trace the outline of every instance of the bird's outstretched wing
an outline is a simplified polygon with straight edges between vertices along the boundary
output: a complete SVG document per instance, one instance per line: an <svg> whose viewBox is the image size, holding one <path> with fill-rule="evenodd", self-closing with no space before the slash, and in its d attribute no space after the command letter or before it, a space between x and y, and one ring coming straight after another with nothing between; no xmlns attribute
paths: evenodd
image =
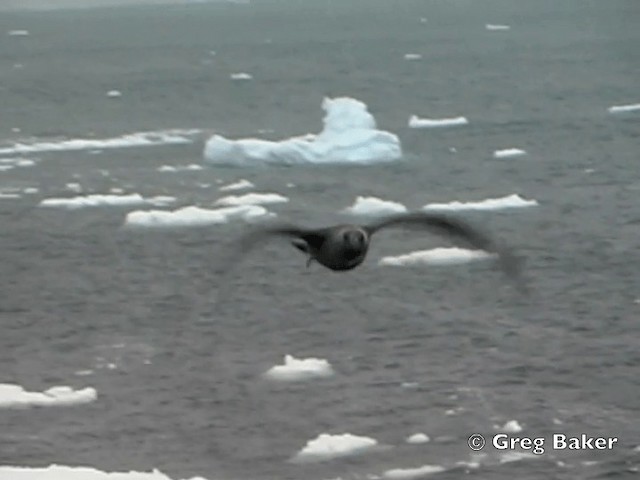
<svg viewBox="0 0 640 480"><path fill-rule="evenodd" d="M500 265L505 274L515 281L518 287L524 291L526 287L521 275L523 260L519 258L507 247L499 243L490 236L471 224L458 218L443 214L423 212L412 212L408 213L392 215L372 222L362 227L371 235L383 228L398 226L421 227L445 237L456 243L461 243L474 249L479 249L498 255Z"/></svg>

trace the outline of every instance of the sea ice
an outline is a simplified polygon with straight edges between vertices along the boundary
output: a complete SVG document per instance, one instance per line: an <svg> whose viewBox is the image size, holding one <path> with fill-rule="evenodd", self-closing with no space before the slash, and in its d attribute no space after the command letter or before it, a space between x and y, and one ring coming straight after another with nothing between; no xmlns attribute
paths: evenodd
<svg viewBox="0 0 640 480"><path fill-rule="evenodd" d="M192 171L196 171L203 170L203 166L196 164L189 164L187 165L180 165L174 166L168 165L164 165L158 168L158 172L173 172Z"/></svg>
<svg viewBox="0 0 640 480"><path fill-rule="evenodd" d="M7 33L8 36L29 36L30 34L28 30L9 30Z"/></svg>
<svg viewBox="0 0 640 480"><path fill-rule="evenodd" d="M504 197L490 199L474 202L462 202L456 201L448 203L434 203L423 206L423 210L449 210L453 211L464 210L496 210L512 208L528 207L537 206L538 202L535 200L526 200L516 194L512 194Z"/></svg>
<svg viewBox="0 0 640 480"><path fill-rule="evenodd" d="M522 431L523 429L521 425L516 421L518 420L511 420L507 422L502 426L496 426L496 430L507 433L518 433Z"/></svg>
<svg viewBox="0 0 640 480"><path fill-rule="evenodd" d="M404 59L409 60L418 60L422 58L422 55L413 53L409 53L404 55Z"/></svg>
<svg viewBox="0 0 640 480"><path fill-rule="evenodd" d="M22 386L10 384L0 384L0 408L27 408L33 406L43 407L60 406L69 406L93 402L97 397L97 393L95 389L89 387L79 390L74 390L70 387L66 386L58 386L50 388L43 392L28 392Z"/></svg>
<svg viewBox="0 0 640 480"><path fill-rule="evenodd" d="M287 197L274 193L248 193L248 194L236 196L237 195L230 195L216 200L214 204L216 206L229 206L252 205L284 203L290 201Z"/></svg>
<svg viewBox="0 0 640 480"><path fill-rule="evenodd" d="M112 98L119 98L123 95L122 94L120 91L116 90L111 90L106 93L107 97Z"/></svg>
<svg viewBox="0 0 640 480"><path fill-rule="evenodd" d="M428 436L426 434L422 433L416 433L406 438L406 442L410 444L421 444L426 443L430 440Z"/></svg>
<svg viewBox="0 0 640 480"><path fill-rule="evenodd" d="M229 76L233 80L250 80L254 77L251 75L247 73L242 72L238 73L234 73Z"/></svg>
<svg viewBox="0 0 640 480"><path fill-rule="evenodd" d="M378 445L377 440L367 437L354 435L349 433L333 435L324 433L319 435L316 439L308 441L306 445L301 451L297 453L293 460L297 462L308 461L318 461L364 453L373 449Z"/></svg>
<svg viewBox="0 0 640 480"><path fill-rule="evenodd" d="M640 104L629 104L627 105L621 105L613 106L609 107L608 112L613 114L620 113L624 113L638 111L640 110Z"/></svg>
<svg viewBox="0 0 640 480"><path fill-rule="evenodd" d="M219 191L230 191L248 189L256 187L253 183L245 179L241 179L236 182L223 186L219 187Z"/></svg>
<svg viewBox="0 0 640 480"><path fill-rule="evenodd" d="M507 149L503 149L494 151L493 156L495 158L505 158L519 156L526 155L526 151L521 149L515 148L509 148Z"/></svg>
<svg viewBox="0 0 640 480"><path fill-rule="evenodd" d="M469 250L456 247L441 247L429 250L417 251L402 255L396 256L387 256L379 260L379 265L390 266L426 265L456 265L494 257L493 255L484 251L478 250Z"/></svg>
<svg viewBox="0 0 640 480"><path fill-rule="evenodd" d="M72 151L98 149L117 148L136 147L175 144L187 144L193 141L192 137L201 131L193 130L169 130L146 132L139 132L106 139L68 139L56 141L52 141L28 143L15 143L9 147L0 148L0 155L20 154L49 151Z"/></svg>
<svg viewBox="0 0 640 480"><path fill-rule="evenodd" d="M344 97L331 99L326 97L321 105L325 112L323 131L317 135L308 134L277 141L272 141L254 138L231 140L216 134L207 141L204 151L204 161L213 164L226 164L249 165L278 163L283 164L316 164L345 163L362 165L394 161L400 159L402 155L399 138L394 134L376 129L375 118L368 112L366 104L353 98Z"/></svg>
<svg viewBox="0 0 640 480"><path fill-rule="evenodd" d="M88 467L73 467L57 465L51 465L47 467L39 468L8 466L0 466L0 480L172 480L170 477L155 469L149 472L138 472L134 471L124 472L107 472ZM193 477L187 480L207 480L202 477Z"/></svg>
<svg viewBox="0 0 640 480"><path fill-rule="evenodd" d="M127 206L144 204L161 205L165 205L175 201L175 197L160 196L148 198L144 198L140 194L134 193L135 194L121 195L99 194L69 198L51 198L42 200L39 205L42 207L54 207L72 209L87 207L114 206Z"/></svg>
<svg viewBox="0 0 640 480"><path fill-rule="evenodd" d="M469 124L466 117L462 116L447 118L435 119L425 118L421 118L413 114L409 119L408 126L411 128L434 128L456 126Z"/></svg>
<svg viewBox="0 0 640 480"><path fill-rule="evenodd" d="M510 30L511 27L509 25L491 24L487 24L486 23L485 28L490 31L503 31Z"/></svg>
<svg viewBox="0 0 640 480"><path fill-rule="evenodd" d="M264 375L269 379L281 381L295 381L311 379L324 378L334 375L333 369L328 361L324 359L314 358L297 359L290 355L286 355L284 359L284 364L275 366L268 370Z"/></svg>
<svg viewBox="0 0 640 480"><path fill-rule="evenodd" d="M403 204L374 197L370 197L358 196L353 205L342 210L342 213L345 213L357 215L382 215L387 214L402 213L407 211L407 209Z"/></svg>
<svg viewBox="0 0 640 480"><path fill-rule="evenodd" d="M417 478L425 477L425 476L445 471L444 467L436 465L426 465L417 468L397 469L386 470L383 475L383 478L390 480L407 480Z"/></svg>
<svg viewBox="0 0 640 480"><path fill-rule="evenodd" d="M156 227L182 227L210 225L227 223L231 220L236 219L242 219L248 221L259 218L270 218L276 215L263 207L255 205L242 205L238 206L215 209L204 209L194 206L189 206L173 211L163 211L159 210L143 211L135 211L128 213L124 224L131 226Z"/></svg>

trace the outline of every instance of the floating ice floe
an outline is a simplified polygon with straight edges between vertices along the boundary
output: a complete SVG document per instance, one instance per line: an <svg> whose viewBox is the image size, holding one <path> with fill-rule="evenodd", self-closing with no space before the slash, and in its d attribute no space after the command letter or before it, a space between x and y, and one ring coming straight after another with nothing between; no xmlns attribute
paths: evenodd
<svg viewBox="0 0 640 480"><path fill-rule="evenodd" d="M424 210L450 210L454 211L461 210L496 210L512 208L517 208L537 206L538 202L535 200L526 200L516 194L512 194L507 196L493 199L487 199L475 202L462 202L456 201L448 203L436 203L428 204L423 207Z"/></svg>
<svg viewBox="0 0 640 480"><path fill-rule="evenodd" d="M10 30L7 32L7 36L29 36L30 34L28 30Z"/></svg>
<svg viewBox="0 0 640 480"><path fill-rule="evenodd" d="M172 203L176 200L174 197L160 196L145 198L135 192L134 194L122 195L99 194L69 198L52 198L42 200L39 205L42 207L51 207L73 209L88 207L115 206L127 206L145 204L150 204L160 206Z"/></svg>
<svg viewBox="0 0 640 480"><path fill-rule="evenodd" d="M409 53L404 55L404 59L409 60L418 60L422 58L422 56L421 54Z"/></svg>
<svg viewBox="0 0 640 480"><path fill-rule="evenodd" d="M335 458L361 454L371 450L377 447L379 443L375 439L368 437L353 435L349 433L334 435L324 433L319 435L316 439L308 441L305 447L292 459L294 462L317 461L329 460Z"/></svg>
<svg viewBox="0 0 640 480"><path fill-rule="evenodd" d="M333 369L328 361L324 359L314 358L297 359L290 355L286 355L284 359L284 364L275 366L265 372L264 376L272 380L285 381L296 381L313 379L331 377L334 373Z"/></svg>
<svg viewBox="0 0 640 480"><path fill-rule="evenodd" d="M416 433L406 438L406 442L410 444L423 444L429 442L429 438L426 434L422 433Z"/></svg>
<svg viewBox="0 0 640 480"><path fill-rule="evenodd" d="M254 138L231 140L218 135L211 137L205 145L204 154L205 161L212 164L230 164L245 165L268 164L320 164L343 163L364 165L399 160L402 154L399 140L397 136L389 132L377 130L374 117L369 113L365 104L352 98L324 98L322 106L325 112L323 131L317 135L310 134L277 141L272 141Z"/></svg>
<svg viewBox="0 0 640 480"><path fill-rule="evenodd" d="M523 429L521 425L516 421L518 420L511 420L507 422L502 426L494 426L495 429L505 433L517 433L522 431Z"/></svg>
<svg viewBox="0 0 640 480"><path fill-rule="evenodd" d="M413 114L409 119L408 126L411 128L435 128L456 126L465 125L469 123L466 117L462 116L447 118L434 119L426 118L421 118Z"/></svg>
<svg viewBox="0 0 640 480"><path fill-rule="evenodd" d="M486 30L493 31L504 31L509 30L512 28L508 25L494 24L486 24L485 26Z"/></svg>
<svg viewBox="0 0 640 480"><path fill-rule="evenodd" d="M119 98L123 95L122 94L120 91L116 90L111 90L106 93L106 95L107 97L112 98Z"/></svg>
<svg viewBox="0 0 640 480"><path fill-rule="evenodd" d="M16 199L21 198L21 195L17 193L14 193L0 192L0 199Z"/></svg>
<svg viewBox="0 0 640 480"><path fill-rule="evenodd" d="M636 104L634 104L622 105L612 106L608 108L608 112L614 114L621 113L625 113L637 111L640 111L640 103Z"/></svg>
<svg viewBox="0 0 640 480"><path fill-rule="evenodd" d="M407 208L403 204L374 197L370 197L358 196L355 201L354 204L342 210L343 213L358 215L380 215L406 212Z"/></svg>
<svg viewBox="0 0 640 480"><path fill-rule="evenodd" d="M97 397L97 393L95 389L89 387L79 390L75 390L67 386L59 386L53 387L43 392L28 392L22 386L10 384L0 384L0 408L15 408L40 407L69 406L93 402Z"/></svg>
<svg viewBox="0 0 640 480"><path fill-rule="evenodd" d="M14 167L15 169L14 165L1 165L0 163L0 172L8 171L13 169Z"/></svg>
<svg viewBox="0 0 640 480"><path fill-rule="evenodd" d="M230 195L216 200L214 204L216 206L229 206L252 205L285 203L289 201L287 197L274 193L249 193L244 195Z"/></svg>
<svg viewBox="0 0 640 480"><path fill-rule="evenodd" d="M503 149L494 151L493 156L495 158L505 158L526 155L526 151L521 149L515 148L510 148L506 149Z"/></svg>
<svg viewBox="0 0 640 480"><path fill-rule="evenodd" d="M164 165L158 168L158 172L172 172L195 171L199 171L203 169L202 165L194 164L190 164L188 165L180 165L174 166L168 165Z"/></svg>
<svg viewBox="0 0 640 480"><path fill-rule="evenodd" d="M219 191L231 191L247 189L254 188L255 186L253 183L245 179L241 179L236 182L223 186L219 187Z"/></svg>
<svg viewBox="0 0 640 480"><path fill-rule="evenodd" d="M0 158L0 169L7 170L16 167L30 167L35 165L36 163L33 159L19 158ZM3 168L7 166L9 168Z"/></svg>
<svg viewBox="0 0 640 480"><path fill-rule="evenodd" d="M23 190L23 193L28 194L35 194L39 192L39 188L33 187L28 187Z"/></svg>
<svg viewBox="0 0 640 480"><path fill-rule="evenodd" d="M469 250L456 247L442 247L429 250L417 251L397 256L387 256L379 260L379 265L388 266L427 265L456 265L484 259L493 258L494 255L484 251L478 250Z"/></svg>
<svg viewBox="0 0 640 480"><path fill-rule="evenodd" d="M391 480L407 480L417 478L425 477L425 476L445 471L444 467L436 465L426 465L417 468L397 469L392 469L388 470L383 473L383 478Z"/></svg>
<svg viewBox="0 0 640 480"><path fill-rule="evenodd" d="M47 467L39 468L8 466L0 466L0 480L172 480L170 477L155 469L149 472L138 472L134 471L124 472L107 472L88 467L73 467L57 465L51 465ZM207 480L202 477L193 477L187 480Z"/></svg>
<svg viewBox="0 0 640 480"><path fill-rule="evenodd" d="M233 80L250 80L253 78L250 74L243 72L239 72L241 73L234 73L229 76Z"/></svg>
<svg viewBox="0 0 640 480"><path fill-rule="evenodd" d="M159 210L143 211L135 211L128 213L124 225L146 227L185 227L210 225L227 223L232 220L239 219L249 221L260 218L270 218L275 216L275 214L258 205L242 205L238 206L215 209L204 209L194 206L189 206L173 211L163 211Z"/></svg>
<svg viewBox="0 0 640 480"><path fill-rule="evenodd" d="M56 141L51 141L27 143L16 143L11 146L0 148L0 155L5 155L52 151L72 151L98 149L135 147L176 144L185 144L192 143L194 136L201 131L192 129L193 130L172 130L149 132L141 132L124 135L117 137L102 139L67 139Z"/></svg>

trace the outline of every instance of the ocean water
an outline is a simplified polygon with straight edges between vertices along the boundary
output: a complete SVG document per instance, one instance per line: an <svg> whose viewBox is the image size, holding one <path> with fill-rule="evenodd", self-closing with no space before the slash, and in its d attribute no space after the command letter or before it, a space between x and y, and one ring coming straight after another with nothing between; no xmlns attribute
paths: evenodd
<svg viewBox="0 0 640 480"><path fill-rule="evenodd" d="M200 476L207 479L458 478L468 473L483 478L636 478L640 464L639 339L640 111L609 113L610 106L640 104L640 3L633 1L336 1L271 1L26 12L4 11L0 14L0 166L17 166L0 170L0 381L37 392L60 385L97 390L95 402L62 407L0 408L0 478L14 478L4 467L88 466L106 472L159 470L173 480ZM531 207L458 213L486 227L524 256L532 293L525 297L514 290L490 261L405 267L379 265L382 257L447 246L441 239L400 230L380 232L363 267L342 275L311 265L284 241L254 251L235 272L221 306L213 303L220 283L214 265L247 224L239 219L203 228L123 229L128 211L211 205L227 193L217 188L240 179L251 180L257 192L280 193L290 201L267 206L281 218L317 227L345 220L339 212L361 196L377 197L415 209L431 203L474 202L516 194L539 203ZM381 129L398 135L404 155L400 161L372 165L206 166L202 153L208 137L282 139L322 130L323 97L349 96L365 103ZM292 462L293 457L322 433L375 438L379 448L356 455L313 462ZM39 207L43 199L115 193L176 197L171 206L133 205L69 209ZM512 419L523 429L512 436L547 438L544 455L486 447L475 454L466 443L474 432L490 438ZM262 375L286 356L327 359L335 375L298 382L277 382ZM619 438L611 451L561 451L551 449L552 433ZM467 118L468 124L421 130L407 126L412 114L422 118ZM408 444L404 439L418 431L430 436L426 444ZM494 151L522 149L526 155L500 158ZM158 169L195 164L205 168L171 172ZM417 472L393 472L427 465L439 468ZM250 73L251 80L232 81L231 74Z"/></svg>

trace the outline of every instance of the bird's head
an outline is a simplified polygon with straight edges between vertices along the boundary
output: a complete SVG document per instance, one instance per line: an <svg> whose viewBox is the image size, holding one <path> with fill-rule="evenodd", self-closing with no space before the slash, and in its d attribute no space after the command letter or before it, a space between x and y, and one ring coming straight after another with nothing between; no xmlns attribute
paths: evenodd
<svg viewBox="0 0 640 480"><path fill-rule="evenodd" d="M367 238L366 233L359 229L353 229L345 231L343 235L343 240L346 247L352 250L361 251L367 249Z"/></svg>

